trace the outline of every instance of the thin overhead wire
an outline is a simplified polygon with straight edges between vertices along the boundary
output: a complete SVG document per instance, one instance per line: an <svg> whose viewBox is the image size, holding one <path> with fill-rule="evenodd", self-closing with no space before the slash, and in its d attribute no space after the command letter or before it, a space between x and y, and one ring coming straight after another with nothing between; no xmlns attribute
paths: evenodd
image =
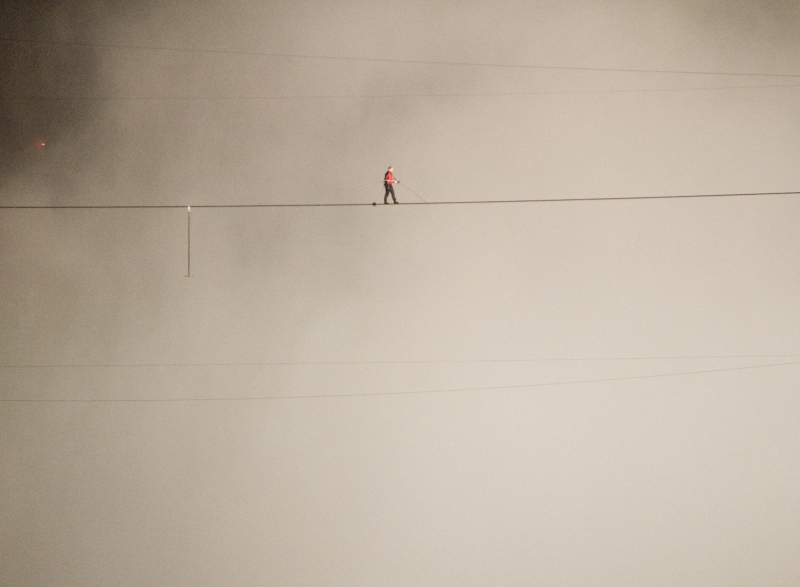
<svg viewBox="0 0 800 587"><path fill-rule="evenodd" d="M180 209L184 210L188 207L185 205L0 205L0 209L18 209L22 210L29 209L64 209L85 210L89 209L96 210L137 209Z"/></svg>
<svg viewBox="0 0 800 587"><path fill-rule="evenodd" d="M799 191L789 192L760 192L738 193L694 194L650 196L608 197L588 197L525 199L493 200L449 201L430 201L423 204L414 202L405 203L402 205L456 205L479 204L547 203L568 202L601 202L605 201L642 200L686 199L709 198L721 198L790 195L798 195Z"/></svg>
<svg viewBox="0 0 800 587"><path fill-rule="evenodd" d="M551 203L629 201L716 198L729 198L796 195L800 195L800 190L799 191L759 192L669 195L651 196L572 197L562 198L515 199L408 202L397 204L401 206L466 205L516 204L536 204ZM213 209L254 208L307 208L356 207L377 206L376 202L358 202L352 203L334 202L332 203L261 203L239 204L192 204L192 208ZM103 210L126 209L186 209L188 205L0 205L0 210Z"/></svg>
<svg viewBox="0 0 800 587"><path fill-rule="evenodd" d="M0 365L0 369L50 369L73 368L174 368L197 367L252 367L339 366L398 365L484 364L508 364L570 362L601 362L701 360L765 359L788 358L800 358L800 354L763 354L761 355L691 355L603 357L501 359L399 360L361 361L273 361L251 362L197 362L151 363L69 363Z"/></svg>
<svg viewBox="0 0 800 587"><path fill-rule="evenodd" d="M67 46L106 49L114 49L203 54L228 55L354 62L408 64L421 65L516 69L627 73L648 74L669 74L692 75L788 78L800 78L800 74L699 70L632 68L579 66L506 63L476 62L365 57L273 52L214 49L205 49L106 43L71 41L61 41L6 38L0 38L0 43L51 46Z"/></svg>
<svg viewBox="0 0 800 587"><path fill-rule="evenodd" d="M6 99L31 101L40 100L53 101L66 100L95 102L118 101L140 102L155 101L252 101L267 100L271 101L292 100L337 99L386 99L472 97L476 98L495 97L510 97L595 94L621 94L703 91L788 88L799 88L800 84L771 84L765 85L716 86L670 88L592 90L550 90L526 92L454 93L416 93L394 94L336 94L302 95L194 96L81 96L59 95L33 95L7 96Z"/></svg>
<svg viewBox="0 0 800 587"><path fill-rule="evenodd" d="M548 382L542 382L512 385L488 386L426 390L416 390L334 394L279 395L232 397L192 398L106 398L62 399L20 399L6 398L0 399L1 403L173 403L206 402L229 402L279 400L350 398L442 394L449 393L513 390L573 385L580 385L686 376L779 367L800 365L800 360L790 362L757 365L643 375Z"/></svg>

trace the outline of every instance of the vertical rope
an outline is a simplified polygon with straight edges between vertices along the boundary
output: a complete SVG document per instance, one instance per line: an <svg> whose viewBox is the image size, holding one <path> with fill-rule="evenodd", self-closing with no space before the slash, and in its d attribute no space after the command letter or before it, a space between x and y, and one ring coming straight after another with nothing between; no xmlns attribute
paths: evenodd
<svg viewBox="0 0 800 587"><path fill-rule="evenodd" d="M191 219L190 215L191 211L191 206L187 206L187 273L186 277L192 277L191 270Z"/></svg>

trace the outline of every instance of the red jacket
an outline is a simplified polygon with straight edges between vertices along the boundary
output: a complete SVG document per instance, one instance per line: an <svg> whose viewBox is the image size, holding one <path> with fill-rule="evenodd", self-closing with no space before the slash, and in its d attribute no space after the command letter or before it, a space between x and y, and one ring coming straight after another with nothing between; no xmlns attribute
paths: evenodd
<svg viewBox="0 0 800 587"><path fill-rule="evenodd" d="M384 182L390 184L398 183L394 180L393 174L391 171L387 171L384 178Z"/></svg>

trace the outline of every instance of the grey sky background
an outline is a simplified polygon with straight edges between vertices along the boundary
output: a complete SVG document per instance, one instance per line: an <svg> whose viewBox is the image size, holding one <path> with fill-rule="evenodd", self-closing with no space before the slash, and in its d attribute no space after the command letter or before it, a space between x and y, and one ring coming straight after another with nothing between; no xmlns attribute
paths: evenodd
<svg viewBox="0 0 800 587"><path fill-rule="evenodd" d="M379 202L376 208L192 210L192 279L186 279L186 210L2 210L0 218L0 399L185 399L380 393L564 382L764 365L800 360L798 197L464 206L382 206L382 173L393 164L401 203L423 198L438 201L659 195L800 190L798 88L689 89L800 83L800 79L566 71L412 64L2 43L0 202L7 205ZM8 585L488 585L796 585L800 577L800 524L797 365L636 380L432 394L172 403L0 403L0 568ZM391 59L800 74L799 6L792 2L604 2L397 3L245 2L2 3L2 38ZM530 362L226 366L222 363L479 360L544 359ZM672 91L489 96L462 95L647 89ZM628 357L704 357L748 355L729 359L553 360Z"/></svg>

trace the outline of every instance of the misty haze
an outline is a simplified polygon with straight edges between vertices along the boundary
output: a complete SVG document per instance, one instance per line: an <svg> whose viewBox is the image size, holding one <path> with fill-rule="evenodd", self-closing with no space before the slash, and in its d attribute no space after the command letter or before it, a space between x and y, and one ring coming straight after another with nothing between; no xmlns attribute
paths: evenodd
<svg viewBox="0 0 800 587"><path fill-rule="evenodd" d="M11 0L0 3L0 586L109 586L708 586L800 586L800 108L800 2L789 0L416 2ZM384 174L392 166L397 204L384 205Z"/></svg>

